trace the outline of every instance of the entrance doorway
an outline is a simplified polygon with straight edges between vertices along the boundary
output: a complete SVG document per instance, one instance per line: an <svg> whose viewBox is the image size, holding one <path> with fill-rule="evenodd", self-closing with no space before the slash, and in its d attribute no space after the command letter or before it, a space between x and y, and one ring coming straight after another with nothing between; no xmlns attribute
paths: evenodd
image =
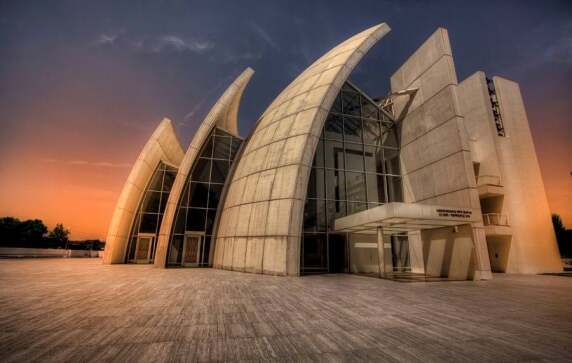
<svg viewBox="0 0 572 363"><path fill-rule="evenodd" d="M134 263L147 264L153 262L155 243L155 234L138 234L137 238L134 258L133 261Z"/></svg>
<svg viewBox="0 0 572 363"><path fill-rule="evenodd" d="M335 273L349 272L348 262L349 258L347 234L343 233L304 233L301 242L300 265L300 274L305 275L312 274Z"/></svg>
<svg viewBox="0 0 572 363"><path fill-rule="evenodd" d="M487 236L486 238L490 263L492 272L505 273L507 269L509 255L511 243L511 236Z"/></svg>
<svg viewBox="0 0 572 363"><path fill-rule="evenodd" d="M410 251L408 237L405 235L393 235L391 238L391 252L392 268L392 272L411 272L410 259Z"/></svg>
<svg viewBox="0 0 572 363"><path fill-rule="evenodd" d="M185 235L185 237L183 245L183 249L181 265L187 267L198 267L203 259L204 249L204 235L196 233L190 233Z"/></svg>
<svg viewBox="0 0 572 363"><path fill-rule="evenodd" d="M329 245L328 252L328 263L329 261L328 272L331 273L340 273L347 272L347 256L346 251L347 247L345 235L335 234L330 234L328 240Z"/></svg>

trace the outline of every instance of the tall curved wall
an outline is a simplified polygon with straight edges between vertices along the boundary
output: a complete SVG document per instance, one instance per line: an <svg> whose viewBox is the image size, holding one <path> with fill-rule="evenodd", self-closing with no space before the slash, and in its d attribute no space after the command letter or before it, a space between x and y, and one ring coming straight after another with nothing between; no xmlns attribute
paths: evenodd
<svg viewBox="0 0 572 363"><path fill-rule="evenodd" d="M277 97L260 118L236 166L220 216L216 237L214 267L249 272L282 275L299 275L301 225L310 168L318 140L326 117L335 97L353 69L369 49L391 29L384 23L366 30L338 45L315 62L298 77Z"/></svg>
<svg viewBox="0 0 572 363"><path fill-rule="evenodd" d="M246 87L254 72L251 68L246 68L226 90L211 109L196 132L185 154L180 166L167 203L162 222L159 234L158 243L154 262L156 267L165 267L168 253L169 244L176 212L180 198L189 174L196 160L203 145L208 139L210 133L215 126L219 127L238 137L237 116L241 97Z"/></svg>
<svg viewBox="0 0 572 363"><path fill-rule="evenodd" d="M175 167L179 167L184 155L184 153L171 122L169 119L163 119L141 151L130 173L117 202L108 232L105 251L103 260L104 264L120 263L124 262L130 232L137 209L144 194L145 188L158 165L162 161Z"/></svg>

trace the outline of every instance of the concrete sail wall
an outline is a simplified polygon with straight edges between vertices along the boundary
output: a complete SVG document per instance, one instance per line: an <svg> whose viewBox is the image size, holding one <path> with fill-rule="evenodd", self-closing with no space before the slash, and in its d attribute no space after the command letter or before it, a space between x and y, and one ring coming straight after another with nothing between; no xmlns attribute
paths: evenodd
<svg viewBox="0 0 572 363"><path fill-rule="evenodd" d="M238 122L237 117L241 98L244 91L254 72L251 68L246 68L226 90L211 109L196 132L185 154L180 166L167 203L161 225L155 257L155 267L165 267L166 265L169 242L179 201L189 174L202 147L214 127L217 126L238 137Z"/></svg>
<svg viewBox="0 0 572 363"><path fill-rule="evenodd" d="M490 182L500 181L501 186L502 182L500 167L498 161L498 155L495 144L495 139L497 135L485 73L480 71L468 77L459 84L458 88L458 92L461 109L465 119L465 123L470 140L472 159L480 164L479 169L478 185Z"/></svg>
<svg viewBox="0 0 572 363"><path fill-rule="evenodd" d="M506 273L531 273L562 272L562 266L551 219L551 215L528 121L519 85L512 81L499 77L493 77L503 122L507 137L495 137L502 173L502 179L505 187L504 200L505 206L504 210L508 214L513 236L510 246Z"/></svg>
<svg viewBox="0 0 572 363"><path fill-rule="evenodd" d="M468 138L457 96L457 80L448 33L444 28L438 28L391 77L391 87L393 92L414 88L419 89L401 125L401 160L403 179L404 201L411 203L422 203L481 210L473 168ZM490 278L490 269L483 224L478 222L472 229L462 229L457 233L446 239L442 236L443 231L423 231L420 237L425 241L424 246L425 266L426 272L462 279L469 277L482 278ZM472 260L474 260L473 266L467 268ZM396 103L397 109L403 104Z"/></svg>
<svg viewBox="0 0 572 363"><path fill-rule="evenodd" d="M158 165L162 161L178 168L184 155L183 150L170 120L163 119L141 151L130 173L117 202L108 232L103 262L106 264L123 263L134 218L148 183Z"/></svg>
<svg viewBox="0 0 572 363"><path fill-rule="evenodd" d="M310 168L321 130L335 97L351 72L367 51L391 29L384 23L363 31L334 48L319 59L300 75L279 95L262 115L246 145L241 158L236 166L223 206L216 234L216 243L213 267L249 272L282 275L299 275L300 242L304 204Z"/></svg>

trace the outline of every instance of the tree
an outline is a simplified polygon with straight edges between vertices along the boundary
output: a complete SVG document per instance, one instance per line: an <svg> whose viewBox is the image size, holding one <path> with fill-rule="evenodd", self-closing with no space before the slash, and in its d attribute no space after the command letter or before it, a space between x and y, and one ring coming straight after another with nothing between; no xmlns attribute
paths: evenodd
<svg viewBox="0 0 572 363"><path fill-rule="evenodd" d="M4 217L0 219L0 245L8 247L41 247L44 241L44 237L48 230L45 224L41 220L37 219L21 221L13 217Z"/></svg>
<svg viewBox="0 0 572 363"><path fill-rule="evenodd" d="M59 242L64 243L68 242L69 240L70 231L64 228L63 224L60 223L55 226L51 232L49 233L48 238L53 239Z"/></svg>
<svg viewBox="0 0 572 363"><path fill-rule="evenodd" d="M0 245L5 246L9 246L21 241L20 240L20 231L21 221L16 218L10 217L4 217L0 219Z"/></svg>
<svg viewBox="0 0 572 363"><path fill-rule="evenodd" d="M41 220L37 219L27 220L21 223L20 227L22 240L28 242L36 243L41 241L42 237L49 231L45 224Z"/></svg>
<svg viewBox="0 0 572 363"><path fill-rule="evenodd" d="M556 237L559 250L562 257L572 257L572 230L566 229L561 218L558 214L552 214L552 221L555 232Z"/></svg>

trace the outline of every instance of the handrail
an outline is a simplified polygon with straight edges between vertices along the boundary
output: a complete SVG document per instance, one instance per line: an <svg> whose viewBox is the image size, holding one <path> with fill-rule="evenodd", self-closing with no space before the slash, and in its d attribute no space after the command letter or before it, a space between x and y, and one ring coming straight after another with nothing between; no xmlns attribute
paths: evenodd
<svg viewBox="0 0 572 363"><path fill-rule="evenodd" d="M484 225L510 226L509 225L509 220L507 215L496 213L483 213L483 221Z"/></svg>

